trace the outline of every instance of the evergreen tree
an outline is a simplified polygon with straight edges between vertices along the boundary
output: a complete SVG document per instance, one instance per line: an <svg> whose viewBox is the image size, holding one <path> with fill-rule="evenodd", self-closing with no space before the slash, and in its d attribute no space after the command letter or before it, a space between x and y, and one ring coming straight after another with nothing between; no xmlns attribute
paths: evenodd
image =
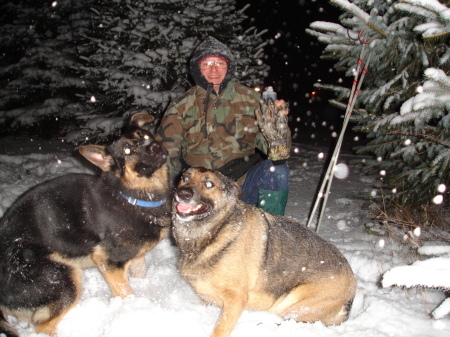
<svg viewBox="0 0 450 337"><path fill-rule="evenodd" d="M368 71L352 119L356 124L355 129L366 133L370 140L367 145L359 147L358 151L368 151L376 154L376 160L366 161L370 172L382 175L382 183L378 186L384 189L383 197L404 204L430 204L438 193L442 193L443 186L448 186L450 181L449 163L450 157L450 80L448 76L450 51L447 41L450 34L450 9L443 3L436 0L406 0L402 1L358 0L330 0L346 12L340 17L340 23L313 22L307 31L327 45L323 57L337 59L336 68L345 70L350 78L363 48L363 42L368 42L367 47L372 56ZM335 91L339 97L331 103L344 107L351 89L327 84L316 86Z"/></svg>
<svg viewBox="0 0 450 337"><path fill-rule="evenodd" d="M146 0L136 1L126 0L118 1L100 0L96 5L95 29L92 33L92 42L99 47L87 60L87 65L84 69L86 81L90 86L84 101L92 100L93 112L89 111L84 117L87 122L84 128L77 130L69 135L70 140L90 139L108 136L120 127L123 117L139 111L145 111L160 117L172 99L188 89L192 84L189 77L188 64L190 56L199 43L210 34L228 45L236 54L240 80L249 85L259 85L267 66L258 62L262 57L264 43L261 37L262 33L253 28L244 32L241 23L246 18L242 10L237 11L233 0L197 0L193 1L179 0ZM109 123L114 118L118 123Z"/></svg>
<svg viewBox="0 0 450 337"><path fill-rule="evenodd" d="M80 75L80 55L86 52L83 48L82 33L89 29L90 15L87 11L89 0L62 0L54 1L30 0L25 1L9 2L2 4L0 13L0 47L2 51L0 58L0 119L2 134L16 130L23 133L25 129L40 136L51 136L65 131L60 127L74 118L74 114L79 108L77 94L85 92L85 87Z"/></svg>
<svg viewBox="0 0 450 337"><path fill-rule="evenodd" d="M123 124L123 120L135 111L145 111L160 117L172 98L186 90L191 86L187 65L192 52L201 41L210 34L229 46L236 54L240 82L250 86L260 85L269 68L262 62L264 58L262 32L252 28L244 30L241 23L247 18L243 9L237 11L234 0L62 0L51 2L39 0L28 0L18 4L11 2L2 6L4 14L1 18L0 45L5 52L0 59L0 80L3 85L0 93L0 122L4 131L10 126L39 126L42 130L42 122L46 120L54 121L64 119L64 129L50 130L47 126L43 129L75 143L102 141L117 132Z"/></svg>

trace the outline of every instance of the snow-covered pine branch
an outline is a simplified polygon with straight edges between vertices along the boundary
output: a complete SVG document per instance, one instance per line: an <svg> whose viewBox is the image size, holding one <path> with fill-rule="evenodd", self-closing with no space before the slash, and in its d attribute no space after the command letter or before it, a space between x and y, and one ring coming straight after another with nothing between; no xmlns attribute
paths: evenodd
<svg viewBox="0 0 450 337"><path fill-rule="evenodd" d="M352 13L355 17L359 18L362 22L367 23L369 22L370 16L370 15L365 12L360 8L354 4L347 0L330 0L331 3L336 5L342 8L347 11Z"/></svg>
<svg viewBox="0 0 450 337"><path fill-rule="evenodd" d="M421 90L424 90L403 103L400 109L400 115L393 120L392 123L397 124L417 118L424 119L427 117L420 115L424 113L433 115L427 118L433 117L437 117L446 111L447 115L450 110L450 77L446 75L443 70L435 68L429 68L424 71L426 77L428 80L422 85Z"/></svg>
<svg viewBox="0 0 450 337"><path fill-rule="evenodd" d="M312 23L311 23L310 27L313 29L320 31L329 32L333 32L337 35L343 36L347 33L347 29L342 26L342 25L334 23L322 21L316 21ZM357 37L358 36L354 37L357 38Z"/></svg>
<svg viewBox="0 0 450 337"><path fill-rule="evenodd" d="M444 256L427 259L423 261L415 261L412 265L395 267L384 274L382 282L383 287L388 287L394 285L408 287L423 286L433 288L439 288L450 289L450 256Z"/></svg>
<svg viewBox="0 0 450 337"><path fill-rule="evenodd" d="M358 107L354 111L351 118L356 125L355 130L367 133L369 144L358 147L359 151L371 151L383 161L373 161L367 166L369 172L387 172L383 179L383 188L398 191L387 195L384 200L393 200L402 204L411 203L428 204L433 202L435 183L450 185L447 163L440 154L446 152L450 137L450 122L448 96L448 78L441 72L426 69L445 69L450 60L449 46L444 39L430 39L429 36L446 33L448 26L449 9L441 2L435 0L431 1L335 0L329 1L342 9L346 12L340 16L340 23L327 23L319 22L311 24L308 32L326 45L322 58L336 59L334 68L344 71L346 76L353 77L353 70L362 51L364 42L369 42L364 49L371 52L373 56L361 90L358 96ZM334 105L346 107L346 91L338 87L321 83L320 88L334 91L338 98L333 101ZM416 91L419 87L424 89L422 94ZM435 78L428 78L428 73ZM376 196L372 200L379 201Z"/></svg>
<svg viewBox="0 0 450 337"><path fill-rule="evenodd" d="M98 122L89 123L90 119L112 118L112 125L116 126L115 117L126 118L136 111L148 111L157 117L161 115L173 97L180 94L192 85L189 78L187 63L195 47L208 35L212 35L225 43L239 56L238 67L241 82L250 86L260 85L269 68L265 63L263 32L253 28L246 30L241 26L246 17L245 8L237 10L235 0L188 1L154 0L119 1L97 0L94 4L91 0L56 1L50 6L42 6L35 2L18 3L8 2L0 5L2 12L13 13L10 24L0 26L0 49L4 50L4 65L0 70L0 78L5 84L1 89L1 103L5 110L0 112L0 122L4 130L14 126L24 126L46 133L50 133L49 127L41 127L41 121L64 128L51 130L53 136L65 137L72 142L92 142L104 140L113 128L100 128ZM65 100L63 104L48 104L48 98Z"/></svg>
<svg viewBox="0 0 450 337"><path fill-rule="evenodd" d="M430 38L437 38L447 36L450 32L450 9L436 0L402 0L404 1L393 6L398 10L403 11L426 18L430 21L416 26L415 30L420 33L425 39Z"/></svg>
<svg viewBox="0 0 450 337"><path fill-rule="evenodd" d="M400 2L400 3L395 4L394 7L397 10L407 12L414 15L430 18L436 18L438 17L436 13L431 10L424 8L418 7L415 5Z"/></svg>
<svg viewBox="0 0 450 337"><path fill-rule="evenodd" d="M386 37L389 34L383 30L386 27L381 27L378 25L382 25L382 21L376 22L376 18L378 11L376 10L369 14L353 3L347 0L330 0L331 3L336 5L353 14L355 18L357 18L362 22L359 22L370 28L382 36Z"/></svg>
<svg viewBox="0 0 450 337"><path fill-rule="evenodd" d="M392 268L383 275L382 283L383 287L400 286L409 288L414 287L423 287L443 289L447 291L450 290L450 246L423 246L418 249L419 255L435 256L422 261L417 261L407 266L400 266ZM442 318L450 313L450 299L446 299L432 312L432 316L436 319Z"/></svg>

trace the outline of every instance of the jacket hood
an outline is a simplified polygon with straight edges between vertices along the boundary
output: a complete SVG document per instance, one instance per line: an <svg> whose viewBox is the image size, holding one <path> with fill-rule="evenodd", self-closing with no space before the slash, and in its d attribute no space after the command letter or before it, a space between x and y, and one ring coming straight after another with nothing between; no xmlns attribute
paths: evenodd
<svg viewBox="0 0 450 337"><path fill-rule="evenodd" d="M228 66L227 73L220 87L219 94L221 93L226 86L234 77L236 70L236 64L232 53L227 46L216 39L212 37L207 37L195 50L190 61L190 71L193 78L196 84L208 91L209 84L205 78L200 72L199 61L206 57L211 56L219 56L223 58L228 61Z"/></svg>

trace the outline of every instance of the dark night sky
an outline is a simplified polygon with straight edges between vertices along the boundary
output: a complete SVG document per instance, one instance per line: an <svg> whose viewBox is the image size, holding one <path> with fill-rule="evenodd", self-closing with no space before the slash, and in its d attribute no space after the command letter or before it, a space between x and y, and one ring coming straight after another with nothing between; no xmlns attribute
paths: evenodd
<svg viewBox="0 0 450 337"><path fill-rule="evenodd" d="M332 92L315 90L313 84L320 80L324 83L337 84L340 78L346 80L342 72L337 72L333 67L334 61L319 59L326 45L318 42L316 38L304 32L313 21L320 21L339 22L338 17L342 12L337 8L331 5L328 0L261 0L252 4L245 12L249 19L243 23L248 26L252 25L261 30L266 29L270 30L262 36L270 43L265 48L266 62L271 68L269 75L265 80L265 85L273 86L279 97L289 101L291 108L291 116L295 118L301 117L301 127L305 129L305 121L310 127L313 120L318 125L325 121L335 123L338 129L342 122L340 117L343 113L328 104L328 100L334 97ZM236 0L237 8L242 9L250 0ZM316 91L316 96L312 98L312 91Z"/></svg>
<svg viewBox="0 0 450 337"><path fill-rule="evenodd" d="M334 83L344 74L334 71L332 61L318 59L326 45L318 42L315 38L305 33L305 29L314 21L324 21L337 22L340 11L330 5L327 0L281 0L277 1L261 0L253 3L245 12L249 18L244 24L256 26L259 30L268 29L267 33L263 35L270 44L264 49L267 56L266 62L271 68L269 76L265 81L265 85L272 85L282 98L286 96L291 100L298 100L299 105L304 99L306 94L314 90L312 86L318 79L323 79L327 83ZM247 0L237 0L237 7L241 8L250 1Z"/></svg>
<svg viewBox="0 0 450 337"><path fill-rule="evenodd" d="M260 30L266 29L270 30L264 36L270 44L265 50L268 57L266 61L272 68L270 78L278 87L279 81L285 82L284 77L287 73L290 80L300 85L306 80L310 83L318 79L320 74L328 73L331 63L324 60L319 60L320 55L325 46L324 44L317 42L316 38L306 34L305 30L314 21L330 21L337 22L340 11L329 4L328 0L285 0L281 1L261 0L256 3L252 3L245 13L249 16L249 21ZM237 8L242 8L249 0L237 0Z"/></svg>

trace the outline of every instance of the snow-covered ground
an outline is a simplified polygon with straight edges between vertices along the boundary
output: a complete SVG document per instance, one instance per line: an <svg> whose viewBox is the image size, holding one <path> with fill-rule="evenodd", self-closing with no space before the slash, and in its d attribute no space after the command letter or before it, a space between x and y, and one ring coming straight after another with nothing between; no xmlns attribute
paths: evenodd
<svg viewBox="0 0 450 337"><path fill-rule="evenodd" d="M361 208L362 200L347 197L363 190L371 191L373 179L363 175L360 167L350 162L357 157L349 152L341 153L339 163L345 163L349 171L347 176L341 171L340 179L334 178L320 234L338 247L348 259L358 280L358 289L349 320L339 326L326 327L320 323L297 323L293 321L284 321L270 313L244 311L231 337L256 336L260 337L323 336L366 336L437 337L450 335L450 318L447 316L440 320L434 320L428 315L445 299L444 292L423 287L404 289L397 287L382 287L381 282L384 273L394 267L409 264L417 259L416 255L404 245L368 230L364 225L370 221ZM203 305L176 269L177 249L166 239L147 255L147 278L130 280L136 295L121 299L112 297L107 285L96 269L86 270L83 277L83 293L79 303L58 326L58 337L166 336L205 337L210 335L219 314L219 308ZM3 142L0 157L0 217L16 197L32 186L57 175L73 172L90 172L91 167L58 145L56 152L49 151L45 144L24 149L30 154L18 154L13 142ZM291 176L291 188L286 215L305 224L323 172L326 168L328 148L324 146L294 144L293 156L290 160ZM37 336L33 327L10 318L23 337Z"/></svg>

